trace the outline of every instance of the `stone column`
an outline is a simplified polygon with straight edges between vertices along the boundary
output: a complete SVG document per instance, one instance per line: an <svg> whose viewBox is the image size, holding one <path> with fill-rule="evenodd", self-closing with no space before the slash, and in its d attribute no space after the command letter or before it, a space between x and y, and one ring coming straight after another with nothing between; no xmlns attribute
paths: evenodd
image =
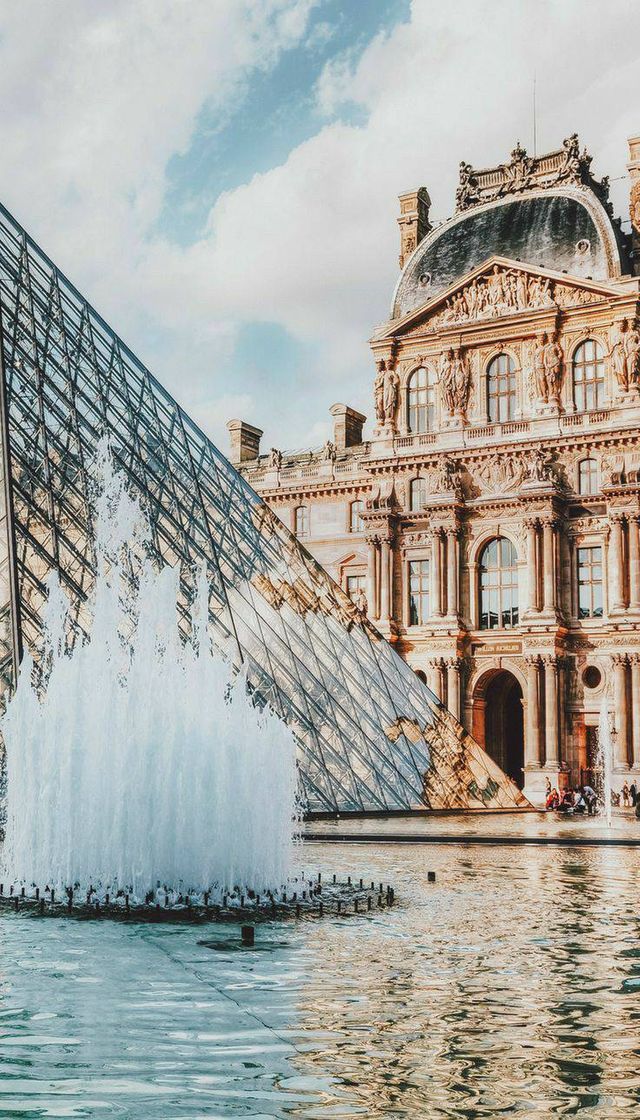
<svg viewBox="0 0 640 1120"><path fill-rule="evenodd" d="M367 568L367 588L368 612L370 618L375 619L378 617L377 609L376 578L376 552L377 550L375 538L369 538L367 543L368 545Z"/></svg>
<svg viewBox="0 0 640 1120"><path fill-rule="evenodd" d="M621 515L612 515L611 520L611 536L609 554L612 591L610 609L614 611L620 611L624 609L623 557L623 520Z"/></svg>
<svg viewBox="0 0 640 1120"><path fill-rule="evenodd" d="M544 656L545 691L545 765L553 770L559 766L558 735L558 711L557 660L555 656Z"/></svg>
<svg viewBox="0 0 640 1120"><path fill-rule="evenodd" d="M458 614L459 602L458 541L457 529L453 528L448 528L446 533L447 539L447 614L455 616Z"/></svg>
<svg viewBox="0 0 640 1120"><path fill-rule="evenodd" d="M555 522L548 520L543 522L543 574L544 596L544 611L548 613L555 613L556 607L556 574L555 557L556 553L555 542L555 535L556 531Z"/></svg>
<svg viewBox="0 0 640 1120"><path fill-rule="evenodd" d="M640 769L640 654L636 653L631 656L631 688L632 710L632 751L633 765L634 769Z"/></svg>
<svg viewBox="0 0 640 1120"><path fill-rule="evenodd" d="M525 768L539 767L541 763L540 740L540 676L539 672L540 658L536 655L526 657L527 671L527 702L526 717Z"/></svg>
<svg viewBox="0 0 640 1120"><path fill-rule="evenodd" d="M524 522L527 533L527 564L528 586L528 612L539 612L538 583L538 520L530 519Z"/></svg>
<svg viewBox="0 0 640 1120"><path fill-rule="evenodd" d="M460 719L460 677L461 661L458 657L447 660L447 706L452 715L458 720Z"/></svg>
<svg viewBox="0 0 640 1120"><path fill-rule="evenodd" d="M629 764L628 755L628 720L626 679L627 675L627 657L623 654L615 654L612 658L614 681L614 718L616 733L613 764L615 768L627 769Z"/></svg>
<svg viewBox="0 0 640 1120"><path fill-rule="evenodd" d="M430 669L431 682L430 686L432 691L439 701L443 702L443 689L442 668L443 664L442 659L437 658L429 661Z"/></svg>
<svg viewBox="0 0 640 1120"><path fill-rule="evenodd" d="M381 542L380 555L380 620L388 624L390 617L390 542L387 537L383 537Z"/></svg>
<svg viewBox="0 0 640 1120"><path fill-rule="evenodd" d="M438 528L431 533L432 551L431 574L431 591L432 613L434 617L438 617L442 616L442 585L441 562L441 532Z"/></svg>
<svg viewBox="0 0 640 1120"><path fill-rule="evenodd" d="M631 516L628 523L629 543L629 572L630 594L629 608L636 611L640 610L640 528L637 516Z"/></svg>

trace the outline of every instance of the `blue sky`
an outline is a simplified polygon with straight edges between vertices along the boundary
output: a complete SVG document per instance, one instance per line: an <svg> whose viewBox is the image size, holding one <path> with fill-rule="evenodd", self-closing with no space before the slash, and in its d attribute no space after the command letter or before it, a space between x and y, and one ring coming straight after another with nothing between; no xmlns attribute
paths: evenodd
<svg viewBox="0 0 640 1120"><path fill-rule="evenodd" d="M331 432L329 406L341 400L370 415L373 366L367 340L386 315L397 276L397 194L424 183L433 197L432 218L445 219L453 208L458 163L463 157L480 166L504 160L517 138L531 148L533 73L537 74L539 150L554 148L575 129L594 154L594 171L614 178L614 200L620 213L626 209L626 137L640 132L640 6L632 0L609 0L606 39L602 39L602 0L304 0L56 0L0 0L1 199L224 450L227 419L239 416L265 429L264 446L296 447L320 444Z"/></svg>

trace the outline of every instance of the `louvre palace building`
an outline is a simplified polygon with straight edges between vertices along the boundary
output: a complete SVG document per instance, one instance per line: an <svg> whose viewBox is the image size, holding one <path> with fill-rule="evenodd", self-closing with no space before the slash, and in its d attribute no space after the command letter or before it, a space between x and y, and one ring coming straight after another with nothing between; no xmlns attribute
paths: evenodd
<svg viewBox="0 0 640 1120"><path fill-rule="evenodd" d="M261 430L237 419L229 422L233 463L440 699L535 804L543 800L547 777L558 788L591 778L600 712L606 698L614 714L614 787L640 777L640 139L629 140L631 233L625 233L608 200L608 180L593 178L590 157L573 134L557 150L533 159L518 144L504 165L480 170L462 162L453 217L434 227L429 221L430 199L425 187L400 194L400 270L389 318L372 333L374 426L370 440L362 438L365 416L341 402L333 406L334 436L324 447L306 452L260 451Z"/></svg>

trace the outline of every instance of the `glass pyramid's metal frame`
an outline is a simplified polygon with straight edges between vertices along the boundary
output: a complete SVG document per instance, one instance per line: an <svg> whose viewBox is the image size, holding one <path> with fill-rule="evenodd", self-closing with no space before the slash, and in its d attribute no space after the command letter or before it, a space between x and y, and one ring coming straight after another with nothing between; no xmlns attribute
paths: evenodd
<svg viewBox="0 0 640 1120"><path fill-rule="evenodd" d="M108 433L116 464L125 471L150 519L158 560L182 567L181 618L185 629L193 568L205 561L211 583L210 618L214 640L246 673L251 686L296 732L301 783L310 811L361 811L464 807L520 807L526 804L520 792L457 723L140 362L4 208L0 207L0 304L3 376L1 380L0 633L0 682L4 692L14 684L23 644L36 648L48 574L56 569L71 600L78 634L87 626L85 603L93 588L95 564L87 466L103 433Z"/></svg>

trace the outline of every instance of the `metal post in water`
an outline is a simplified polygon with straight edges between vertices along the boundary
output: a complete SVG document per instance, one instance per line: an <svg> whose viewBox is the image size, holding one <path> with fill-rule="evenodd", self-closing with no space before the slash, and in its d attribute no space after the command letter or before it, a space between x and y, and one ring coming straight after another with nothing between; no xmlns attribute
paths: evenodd
<svg viewBox="0 0 640 1120"><path fill-rule="evenodd" d="M243 925L241 928L241 933L242 945L249 947L253 947L255 940L255 928L251 925Z"/></svg>

